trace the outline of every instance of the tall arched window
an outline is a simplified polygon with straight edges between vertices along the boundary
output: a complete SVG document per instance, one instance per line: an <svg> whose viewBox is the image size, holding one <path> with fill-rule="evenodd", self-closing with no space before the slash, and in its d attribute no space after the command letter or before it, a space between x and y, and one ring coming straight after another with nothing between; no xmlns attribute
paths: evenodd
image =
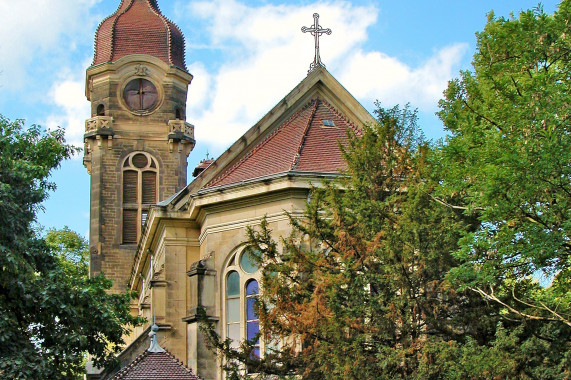
<svg viewBox="0 0 571 380"><path fill-rule="evenodd" d="M245 287L246 293L246 338L248 341L252 341L256 339L253 350L252 355L259 357L260 355L260 340L258 334L260 330L259 327L259 319L254 307L256 301L258 296L259 291L258 282L252 279L247 282Z"/></svg>
<svg viewBox="0 0 571 380"><path fill-rule="evenodd" d="M232 255L227 265L225 272L225 327L225 338L231 338L233 347L237 348L241 340L253 340L258 334L260 330L259 323L259 319L254 306L259 293L259 280L260 274L258 265L253 256L257 253L249 249L245 249ZM260 339L258 338L255 343L252 355L260 356Z"/></svg>
<svg viewBox="0 0 571 380"><path fill-rule="evenodd" d="M157 202L158 166L155 158L145 152L134 152L125 158L122 168L122 240L123 244L132 244L137 243L141 233L142 227L145 223L149 207Z"/></svg>

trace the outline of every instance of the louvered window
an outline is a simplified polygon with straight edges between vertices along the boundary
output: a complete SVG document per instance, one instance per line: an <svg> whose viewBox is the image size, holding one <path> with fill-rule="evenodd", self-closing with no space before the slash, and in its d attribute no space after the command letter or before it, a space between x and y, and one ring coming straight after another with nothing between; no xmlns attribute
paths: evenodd
<svg viewBox="0 0 571 380"><path fill-rule="evenodd" d="M155 159L149 154L145 152L135 152L126 157L123 165L122 192L123 215L122 220L122 242L125 244L136 244L140 236L144 225L146 221L149 207L158 201L157 191L158 167Z"/></svg>
<svg viewBox="0 0 571 380"><path fill-rule="evenodd" d="M138 230L137 226L138 212L136 209L123 209L123 243L128 244L137 242L137 236Z"/></svg>
<svg viewBox="0 0 571 380"><path fill-rule="evenodd" d="M153 171L146 171L142 173L142 204L152 204L156 203L156 179L157 173Z"/></svg>

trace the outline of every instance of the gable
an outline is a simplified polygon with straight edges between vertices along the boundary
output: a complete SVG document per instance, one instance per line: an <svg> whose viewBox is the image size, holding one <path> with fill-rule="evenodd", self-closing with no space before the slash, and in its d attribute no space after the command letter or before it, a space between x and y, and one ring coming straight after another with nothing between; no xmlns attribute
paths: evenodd
<svg viewBox="0 0 571 380"><path fill-rule="evenodd" d="M204 187L222 186L280 173L291 171L326 173L335 173L345 168L338 142L343 143L347 138L347 134L350 129L355 133L359 133L359 129L322 98L318 97L311 100L291 117L274 130L270 135L253 147L235 164L207 183Z"/></svg>
<svg viewBox="0 0 571 380"><path fill-rule="evenodd" d="M318 67L312 71L289 93L260 120L204 170L184 189L169 199L168 207L172 210L184 209L189 199L203 191L237 185L244 181L261 180L277 173L336 173L345 166L338 148L338 141L346 138L348 128L358 132L366 123L374 123L375 119L365 109L324 67ZM323 125L323 120L333 120L334 126L330 127ZM314 105L318 105L313 115L311 110Z"/></svg>

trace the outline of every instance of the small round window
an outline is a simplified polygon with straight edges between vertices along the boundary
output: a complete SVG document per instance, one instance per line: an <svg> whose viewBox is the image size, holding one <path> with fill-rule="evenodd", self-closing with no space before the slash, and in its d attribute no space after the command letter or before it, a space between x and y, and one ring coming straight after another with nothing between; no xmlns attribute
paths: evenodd
<svg viewBox="0 0 571 380"><path fill-rule="evenodd" d="M260 252L256 250L246 249L243 253L240 258L240 266L244 272L252 274L258 271L259 265L258 261L261 256Z"/></svg>
<svg viewBox="0 0 571 380"><path fill-rule="evenodd" d="M137 79L131 80L125 87L123 91L123 98L128 107L133 111L138 112L145 112L150 111L157 106L159 99L159 95L157 89L153 83L146 79L138 78Z"/></svg>

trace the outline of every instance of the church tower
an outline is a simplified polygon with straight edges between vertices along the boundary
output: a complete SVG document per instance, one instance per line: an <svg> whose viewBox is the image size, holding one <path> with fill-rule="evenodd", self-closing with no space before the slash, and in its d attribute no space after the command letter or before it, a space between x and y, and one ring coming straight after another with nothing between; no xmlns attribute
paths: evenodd
<svg viewBox="0 0 571 380"><path fill-rule="evenodd" d="M91 177L90 222L90 275L103 273L113 281L113 291L125 290L130 277L134 257L150 206L166 199L184 187L187 180L187 158L194 145L194 127L185 121L187 89L192 79L186 68L184 38L179 28L161 13L156 0L122 0L116 12L101 22L96 33L94 59L86 74L86 95L91 104L91 117L86 121L84 163Z"/></svg>

